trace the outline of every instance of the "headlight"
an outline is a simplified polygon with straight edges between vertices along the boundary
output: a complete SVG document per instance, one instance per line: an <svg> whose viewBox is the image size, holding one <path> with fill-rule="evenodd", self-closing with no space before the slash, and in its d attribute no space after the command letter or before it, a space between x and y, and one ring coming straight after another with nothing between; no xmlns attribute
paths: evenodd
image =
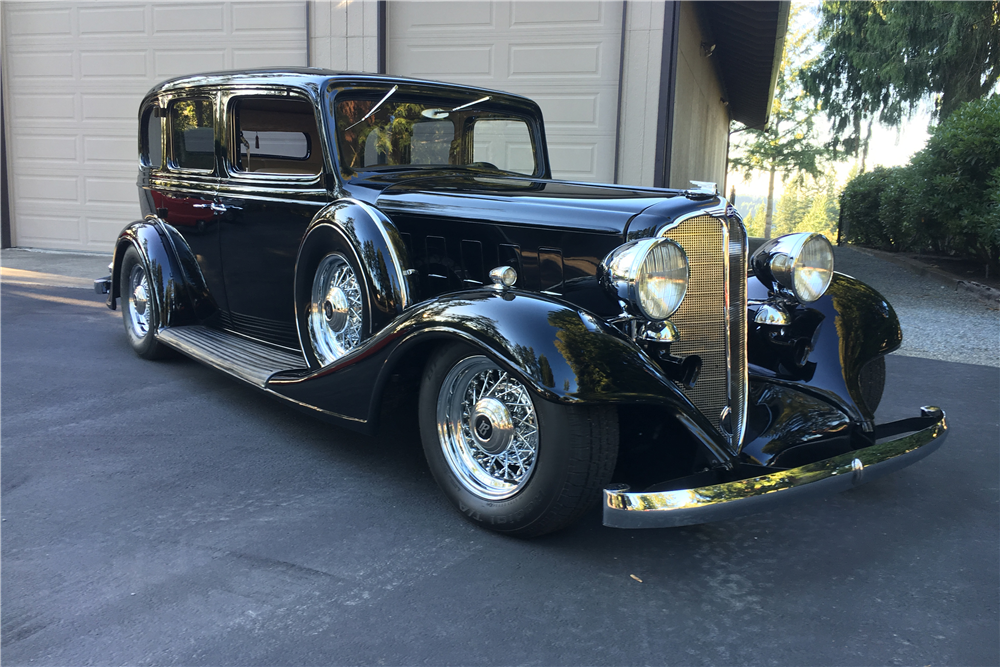
<svg viewBox="0 0 1000 667"><path fill-rule="evenodd" d="M687 257L682 248L673 241L661 238L648 238L627 243L614 250L602 262L601 282L614 297L625 302L633 313L651 320L664 320L674 313L681 304L686 293L689 274Z"/></svg>
<svg viewBox="0 0 1000 667"><path fill-rule="evenodd" d="M823 235L815 233L797 233L780 237L764 244L755 252L751 260L755 275L772 290L778 285L792 292L799 301L806 303L818 300L825 292L833 276L834 260L832 245Z"/></svg>

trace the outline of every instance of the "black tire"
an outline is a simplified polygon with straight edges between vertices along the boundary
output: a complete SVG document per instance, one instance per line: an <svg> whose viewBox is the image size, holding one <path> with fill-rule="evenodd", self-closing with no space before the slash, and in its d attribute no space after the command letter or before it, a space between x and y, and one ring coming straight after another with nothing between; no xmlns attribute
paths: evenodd
<svg viewBox="0 0 1000 667"><path fill-rule="evenodd" d="M340 358L362 343L369 335L371 323L368 310L367 285L365 274L357 265L350 253L335 249L317 258L310 283L306 288L306 306L304 327L306 352L313 367L323 367Z"/></svg>
<svg viewBox="0 0 1000 667"><path fill-rule="evenodd" d="M428 361L421 384L419 400L419 420L422 443L431 472L448 498L470 521L491 530L520 537L536 537L571 525L600 500L602 490L610 480L618 452L618 424L616 408L608 406L569 406L547 401L532 393L516 374L511 374L475 349L460 344L439 348ZM490 398L510 408L508 421L496 416ZM472 431L481 427L490 439L499 433L499 439L484 440ZM518 449L517 463L508 466L496 461L513 461L514 449ZM495 381L492 390L477 394L477 389ZM533 410L534 419L527 413L524 397ZM480 487L480 479L499 487ZM521 451L516 443L534 442ZM499 466L504 473L489 472Z"/></svg>
<svg viewBox="0 0 1000 667"><path fill-rule="evenodd" d="M139 357L150 360L161 359L169 355L169 349L158 341L155 334L160 324L160 309L149 283L149 271L142 258L134 247L130 246L123 257L120 273L119 283L123 321L129 343Z"/></svg>

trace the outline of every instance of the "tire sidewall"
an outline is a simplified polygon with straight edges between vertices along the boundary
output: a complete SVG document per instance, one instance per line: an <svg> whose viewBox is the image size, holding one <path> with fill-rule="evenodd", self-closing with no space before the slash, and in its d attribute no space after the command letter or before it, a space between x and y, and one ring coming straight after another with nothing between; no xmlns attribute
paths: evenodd
<svg viewBox="0 0 1000 667"><path fill-rule="evenodd" d="M461 360L473 356L487 356L482 351L462 345L444 347L432 356L424 374L419 397L419 418L421 438L428 465L437 483L452 502L470 521L499 532L522 532L540 520L557 501L567 481L571 444L568 439L561 406L548 402L532 392L530 385L518 377L528 390L532 400L538 421L538 448L534 468L526 485L512 497L501 500L487 500L473 493L461 484L452 471L442 450L437 427L437 405L439 393L448 371Z"/></svg>
<svg viewBox="0 0 1000 667"><path fill-rule="evenodd" d="M142 358L153 358L159 354L159 345L155 335L160 323L159 314L159 306L152 285L149 268L133 245L129 246L123 258L119 278L119 288L122 301L122 315L127 337L132 348ZM131 298L130 283L132 270L135 265L140 265L145 273L150 292L147 296L147 311L148 325L146 334L140 337L135 334L131 320Z"/></svg>

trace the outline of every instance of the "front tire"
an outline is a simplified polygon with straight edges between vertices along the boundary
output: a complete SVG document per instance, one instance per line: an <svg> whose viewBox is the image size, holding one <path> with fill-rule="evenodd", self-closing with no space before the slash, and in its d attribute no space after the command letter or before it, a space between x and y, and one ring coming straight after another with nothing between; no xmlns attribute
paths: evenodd
<svg viewBox="0 0 1000 667"><path fill-rule="evenodd" d="M168 349L157 340L155 334L160 325L159 308L149 281L149 272L142 258L134 247L130 246L123 257L120 273L120 293L122 301L122 316L129 343L138 356L150 360L161 359L169 353Z"/></svg>
<svg viewBox="0 0 1000 667"><path fill-rule="evenodd" d="M420 390L419 409L421 439L431 472L449 499L469 520L481 526L520 537L533 537L558 530L576 521L600 499L600 491L610 480L618 450L618 426L616 409L605 406L584 408L550 402L534 394L520 378L467 346L454 345L439 349L428 362Z"/></svg>

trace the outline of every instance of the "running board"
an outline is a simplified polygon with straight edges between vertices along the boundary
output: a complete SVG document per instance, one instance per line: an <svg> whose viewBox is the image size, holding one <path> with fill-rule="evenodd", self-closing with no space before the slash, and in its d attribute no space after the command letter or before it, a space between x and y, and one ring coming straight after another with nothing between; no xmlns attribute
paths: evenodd
<svg viewBox="0 0 1000 667"><path fill-rule="evenodd" d="M234 376L260 388L264 388L269 377L280 371L305 370L307 366L302 356L226 332L199 325L164 328L157 335L157 340L200 362Z"/></svg>

